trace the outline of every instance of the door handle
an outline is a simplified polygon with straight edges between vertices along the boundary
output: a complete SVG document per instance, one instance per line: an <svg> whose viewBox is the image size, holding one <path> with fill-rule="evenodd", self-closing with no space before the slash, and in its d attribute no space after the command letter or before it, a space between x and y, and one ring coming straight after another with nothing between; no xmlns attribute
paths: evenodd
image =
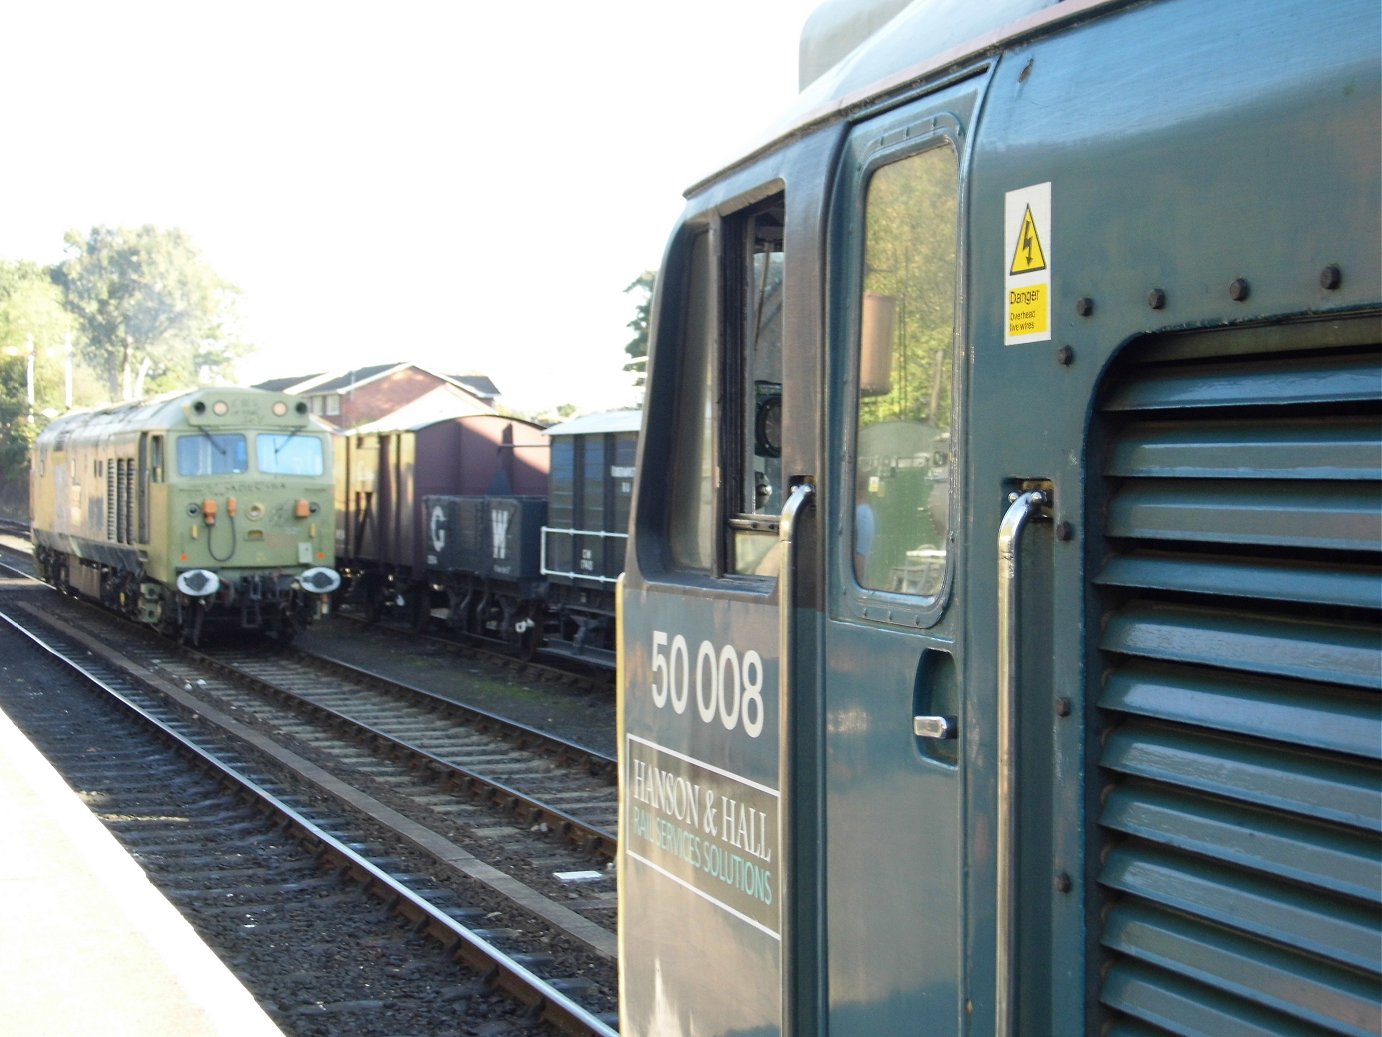
<svg viewBox="0 0 1382 1037"><path fill-rule="evenodd" d="M999 1037L1014 1037L1016 1030L1016 942L1017 819L1015 798L1017 726L1016 695L1018 644L1018 580L1021 534L1028 521L1048 507L1052 498L1049 490L1033 490L1009 496L1010 505L1000 525L998 540L998 571L997 774L995 1012L995 1034Z"/></svg>
<svg viewBox="0 0 1382 1037"><path fill-rule="evenodd" d="M947 740L958 738L958 720L957 716L935 715L913 716L913 734L918 737Z"/></svg>

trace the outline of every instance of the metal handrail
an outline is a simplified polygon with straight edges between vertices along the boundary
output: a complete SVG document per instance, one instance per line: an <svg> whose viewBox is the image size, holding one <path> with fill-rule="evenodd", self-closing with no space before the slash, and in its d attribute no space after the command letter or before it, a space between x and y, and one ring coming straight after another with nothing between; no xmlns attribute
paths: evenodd
<svg viewBox="0 0 1382 1037"><path fill-rule="evenodd" d="M1000 525L997 543L999 563L997 591L998 614L997 729L997 841L995 989L995 1034L999 1037L1014 1037L1016 1030L1016 920L1017 820L1015 799L1017 720L1016 710L1019 543L1026 522L1050 502L1050 494L1042 489L1009 495L1010 505Z"/></svg>
<svg viewBox="0 0 1382 1037"><path fill-rule="evenodd" d="M628 533L599 530L566 529L544 525L541 530L539 569L542 576L557 576L575 579L582 579L602 583L616 583L619 576L612 577L587 572L555 570L549 568L547 562L548 551L547 546L549 534L563 534L571 537L580 536L590 536L594 537L628 539Z"/></svg>
<svg viewBox="0 0 1382 1037"><path fill-rule="evenodd" d="M778 531L780 558L779 608L779 787L778 846L779 858L778 891L782 914L779 927L781 961L787 972L781 988L781 1031L784 1035L794 1033L794 990L790 963L796 961L792 949L791 901L789 831L791 808L791 727L790 691L794 675L792 662L794 657L793 625L796 582L796 542L794 537L797 518L810 501L814 491L810 484L798 483L791 490L780 517Z"/></svg>

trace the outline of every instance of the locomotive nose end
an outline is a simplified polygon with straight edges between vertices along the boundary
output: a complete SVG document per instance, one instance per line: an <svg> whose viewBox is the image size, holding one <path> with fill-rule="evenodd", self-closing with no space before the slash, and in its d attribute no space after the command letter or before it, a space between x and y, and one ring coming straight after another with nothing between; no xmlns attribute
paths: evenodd
<svg viewBox="0 0 1382 1037"><path fill-rule="evenodd" d="M333 592L340 586L341 576L333 569L322 566L306 569L298 578L299 583L303 589L309 592L319 594L329 594Z"/></svg>
<svg viewBox="0 0 1382 1037"><path fill-rule="evenodd" d="M216 573L203 569L194 569L180 573L176 579L176 586L181 593L193 597L207 597L213 594L219 589L220 580Z"/></svg>

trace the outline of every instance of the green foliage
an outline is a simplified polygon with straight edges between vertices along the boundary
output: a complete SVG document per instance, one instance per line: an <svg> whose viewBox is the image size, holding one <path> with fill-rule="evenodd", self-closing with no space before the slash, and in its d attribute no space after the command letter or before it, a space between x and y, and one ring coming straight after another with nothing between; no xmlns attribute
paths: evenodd
<svg viewBox="0 0 1382 1037"><path fill-rule="evenodd" d="M646 271L624 289L625 293L639 291L643 293L641 300L637 304L635 317L626 325L635 332L635 336L625 347L625 352L632 358L624 365L624 370L635 374L634 386L644 386L646 367L646 360L649 348L650 310L657 274L653 271Z"/></svg>
<svg viewBox="0 0 1382 1037"><path fill-rule="evenodd" d="M60 346L73 331L73 321L63 307L62 296L53 283L47 270L32 262L0 262L0 353L8 357L27 350L31 341L40 352Z"/></svg>
<svg viewBox="0 0 1382 1037"><path fill-rule="evenodd" d="M54 271L54 278L79 329L79 354L103 378L109 397L126 399L230 376L234 362L247 348L232 334L237 289L220 278L202 258L185 233L146 225L138 229L94 227L84 239L76 230L66 234L67 257Z"/></svg>
<svg viewBox="0 0 1382 1037"><path fill-rule="evenodd" d="M954 336L958 189L953 152L937 149L879 169L870 182L867 199L865 292L893 300L896 324L888 391L865 401L867 425L894 420L922 423L945 430L950 424L951 356Z"/></svg>
<svg viewBox="0 0 1382 1037"><path fill-rule="evenodd" d="M567 421L576 415L579 409L576 404L564 403L553 407L546 407L535 413L521 413L502 406L497 408L499 414L533 422L544 427L549 427Z"/></svg>
<svg viewBox="0 0 1382 1037"><path fill-rule="evenodd" d="M0 262L0 510L22 515L27 491L27 450L49 416L66 408L66 374L73 324L62 305L62 297L46 269L29 262Z"/></svg>

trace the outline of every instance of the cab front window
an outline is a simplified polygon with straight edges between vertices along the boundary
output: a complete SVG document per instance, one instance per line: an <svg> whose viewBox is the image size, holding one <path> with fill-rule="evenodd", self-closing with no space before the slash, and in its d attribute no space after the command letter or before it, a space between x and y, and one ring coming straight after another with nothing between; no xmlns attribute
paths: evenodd
<svg viewBox="0 0 1382 1037"><path fill-rule="evenodd" d="M248 453L246 438L243 434L216 434L202 432L197 434L179 436L176 442L177 471L180 476L208 476L245 473L249 470Z"/></svg>
<svg viewBox="0 0 1382 1037"><path fill-rule="evenodd" d="M256 440L256 457L258 472L265 474L279 474L314 477L324 473L324 454L321 439L314 435L301 435L293 433L275 434L259 433Z"/></svg>

